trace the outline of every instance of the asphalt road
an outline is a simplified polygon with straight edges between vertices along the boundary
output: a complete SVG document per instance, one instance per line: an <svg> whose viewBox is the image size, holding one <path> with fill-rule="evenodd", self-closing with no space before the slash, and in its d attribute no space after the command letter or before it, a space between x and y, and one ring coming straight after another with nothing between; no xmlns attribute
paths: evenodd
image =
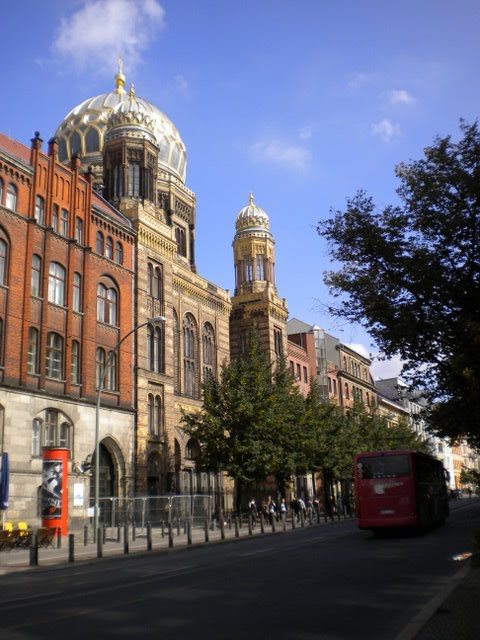
<svg viewBox="0 0 480 640"><path fill-rule="evenodd" d="M423 535L374 538L371 533L357 530L354 522L342 521L330 526L300 529L287 533L181 550L95 561L89 564L31 571L3 576L0 580L0 639L23 640L37 638L91 639L154 638L165 640L209 639L316 640L394 640L411 619L446 585L463 563L454 557L472 549L471 530L480 527L480 501L460 500L455 503L448 524Z"/></svg>

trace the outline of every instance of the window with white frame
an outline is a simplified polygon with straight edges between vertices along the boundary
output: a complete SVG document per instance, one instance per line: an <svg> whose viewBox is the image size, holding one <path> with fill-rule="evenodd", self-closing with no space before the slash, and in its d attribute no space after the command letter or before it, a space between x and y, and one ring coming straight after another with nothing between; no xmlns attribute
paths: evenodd
<svg viewBox="0 0 480 640"><path fill-rule="evenodd" d="M57 379L62 379L63 367L63 338L58 334L53 332L47 333L46 354L46 377Z"/></svg>
<svg viewBox="0 0 480 640"><path fill-rule="evenodd" d="M36 223L40 225L44 225L45 217L45 203L44 199L40 196L36 196L35 207L35 219Z"/></svg>
<svg viewBox="0 0 480 640"><path fill-rule="evenodd" d="M42 456L42 447L56 447L68 449L70 458L72 457L73 451L73 426L71 422L62 412L55 409L47 409L33 419L32 424L32 447L31 452L33 457L37 457Z"/></svg>
<svg viewBox="0 0 480 640"><path fill-rule="evenodd" d="M41 277L42 263L41 258L37 254L33 254L32 258L31 271L31 295L35 297L41 297Z"/></svg>
<svg viewBox="0 0 480 640"><path fill-rule="evenodd" d="M14 184L10 183L7 188L6 201L6 207L11 210L16 211L17 203L17 189Z"/></svg>
<svg viewBox="0 0 480 640"><path fill-rule="evenodd" d="M65 281L66 273L63 266L56 262L51 262L49 268L48 295L48 301L63 307L64 304L65 296Z"/></svg>
<svg viewBox="0 0 480 640"><path fill-rule="evenodd" d="M38 374L38 358L39 334L38 330L34 327L30 327L28 335L27 367L27 373L32 374Z"/></svg>
<svg viewBox="0 0 480 640"><path fill-rule="evenodd" d="M81 312L81 275L75 271L73 278L73 288L72 305L75 312Z"/></svg>
<svg viewBox="0 0 480 640"><path fill-rule="evenodd" d="M7 285L7 266L8 250L8 246L4 239L0 239L0 285Z"/></svg>
<svg viewBox="0 0 480 640"><path fill-rule="evenodd" d="M79 384L80 380L80 343L75 340L72 341L71 356L71 365L70 376L72 384Z"/></svg>

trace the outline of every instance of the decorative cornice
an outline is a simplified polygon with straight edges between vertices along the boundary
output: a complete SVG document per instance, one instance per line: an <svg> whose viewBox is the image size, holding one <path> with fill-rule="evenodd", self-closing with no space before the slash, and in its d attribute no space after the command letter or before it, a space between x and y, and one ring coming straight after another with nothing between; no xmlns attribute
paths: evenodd
<svg viewBox="0 0 480 640"><path fill-rule="evenodd" d="M177 291L194 299L216 311L221 313L225 316L230 316L231 305L228 299L228 295L224 290L220 289L218 290L224 293L225 299L221 299L218 295L203 287L201 283L196 284L192 282L187 281L175 273L173 276L173 288Z"/></svg>
<svg viewBox="0 0 480 640"><path fill-rule="evenodd" d="M142 225L138 228L138 242L143 245L173 261L176 254L177 246L175 242L163 236L157 232Z"/></svg>

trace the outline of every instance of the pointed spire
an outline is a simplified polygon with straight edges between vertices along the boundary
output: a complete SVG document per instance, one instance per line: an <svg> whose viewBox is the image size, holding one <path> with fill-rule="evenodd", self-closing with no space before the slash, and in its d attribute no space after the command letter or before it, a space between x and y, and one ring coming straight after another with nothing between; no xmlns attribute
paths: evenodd
<svg viewBox="0 0 480 640"><path fill-rule="evenodd" d="M116 87L115 92L118 94L126 94L124 87L125 83L125 77L123 73L123 60L119 55L118 60L118 72L115 77Z"/></svg>
<svg viewBox="0 0 480 640"><path fill-rule="evenodd" d="M135 97L134 85L135 84L131 83L129 91L129 96L130 102L134 102L133 101Z"/></svg>
<svg viewBox="0 0 480 640"><path fill-rule="evenodd" d="M249 204L252 205L253 203L253 194L254 193L250 192L249 199Z"/></svg>

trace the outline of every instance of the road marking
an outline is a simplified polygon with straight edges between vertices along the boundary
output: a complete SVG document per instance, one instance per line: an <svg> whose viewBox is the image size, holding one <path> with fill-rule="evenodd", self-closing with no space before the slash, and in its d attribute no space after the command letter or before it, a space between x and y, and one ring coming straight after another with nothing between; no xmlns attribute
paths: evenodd
<svg viewBox="0 0 480 640"><path fill-rule="evenodd" d="M276 548L272 547L267 547L269 548L264 548L259 550L241 554L238 555L241 557L245 557L257 555L265 553L272 551L278 551Z"/></svg>

